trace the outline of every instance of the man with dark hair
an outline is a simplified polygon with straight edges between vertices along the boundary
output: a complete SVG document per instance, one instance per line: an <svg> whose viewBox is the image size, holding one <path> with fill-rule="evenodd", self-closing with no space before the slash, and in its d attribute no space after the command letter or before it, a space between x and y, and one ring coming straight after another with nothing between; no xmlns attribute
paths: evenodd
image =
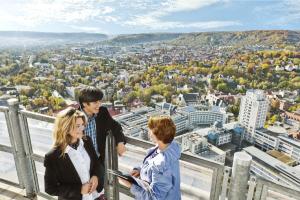
<svg viewBox="0 0 300 200"><path fill-rule="evenodd" d="M125 147L125 137L123 133L121 125L111 117L106 107L101 106L101 101L103 97L103 92L99 89L95 87L88 86L81 89L79 95L78 100L79 98L80 109L85 113L88 120L85 130L85 134L89 136L92 140L93 144L100 161L104 166L105 153L106 137L110 131L115 138L118 153L120 156L123 155L126 150Z"/></svg>

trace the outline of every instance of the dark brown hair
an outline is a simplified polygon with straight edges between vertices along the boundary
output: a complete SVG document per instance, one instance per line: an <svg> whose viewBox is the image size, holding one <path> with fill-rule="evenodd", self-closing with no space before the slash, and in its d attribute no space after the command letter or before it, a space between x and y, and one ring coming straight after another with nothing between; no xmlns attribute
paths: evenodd
<svg viewBox="0 0 300 200"><path fill-rule="evenodd" d="M176 127L174 123L170 117L168 116L157 116L155 117L150 117L149 121L148 122L148 126L149 128L156 137L159 140L166 144L169 143L171 143L175 136L176 131Z"/></svg>
<svg viewBox="0 0 300 200"><path fill-rule="evenodd" d="M103 96L103 92L98 88L91 86L87 86L83 88L82 88L79 93L78 100L80 104L81 108L84 108L83 103L95 102L99 100L102 100Z"/></svg>

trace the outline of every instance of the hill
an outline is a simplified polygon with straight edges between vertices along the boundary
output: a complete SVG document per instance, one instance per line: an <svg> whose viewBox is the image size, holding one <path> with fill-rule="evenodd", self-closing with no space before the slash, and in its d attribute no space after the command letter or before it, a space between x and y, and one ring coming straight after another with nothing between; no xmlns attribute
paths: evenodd
<svg viewBox="0 0 300 200"><path fill-rule="evenodd" d="M132 45L146 43L159 42L163 41L167 41L172 40L178 38L184 34L182 33L148 33L146 34L133 34L123 35L119 35L109 40L105 41L105 43L113 45Z"/></svg>
<svg viewBox="0 0 300 200"><path fill-rule="evenodd" d="M0 47L23 47L40 46L59 45L63 44L86 43L98 42L108 38L108 36L103 34L89 33L57 33L35 32L13 31L1 31L0 34Z"/></svg>
<svg viewBox="0 0 300 200"><path fill-rule="evenodd" d="M274 46L287 45L300 46L300 31L293 31L281 30L277 31L268 30L264 31L254 31L232 32L212 32L194 33L190 33L182 35L182 36L171 41L168 43L175 45L186 45L193 48L197 47L206 46L232 46L236 47L243 46L252 46L256 45L267 46Z"/></svg>

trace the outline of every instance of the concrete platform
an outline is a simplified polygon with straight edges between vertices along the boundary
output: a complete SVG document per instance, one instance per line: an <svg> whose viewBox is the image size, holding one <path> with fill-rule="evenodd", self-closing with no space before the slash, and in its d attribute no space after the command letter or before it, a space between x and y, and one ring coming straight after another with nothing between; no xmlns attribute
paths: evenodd
<svg viewBox="0 0 300 200"><path fill-rule="evenodd" d="M25 189L21 189L17 187L11 186L4 183L0 182L0 200L28 200L30 199L25 197L26 194ZM38 196L35 200L46 200L45 198L41 197Z"/></svg>

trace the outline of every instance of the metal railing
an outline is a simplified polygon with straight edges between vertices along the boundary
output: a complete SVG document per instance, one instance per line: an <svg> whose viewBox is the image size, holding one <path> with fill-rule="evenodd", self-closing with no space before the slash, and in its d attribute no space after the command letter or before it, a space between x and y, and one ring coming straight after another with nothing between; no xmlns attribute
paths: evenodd
<svg viewBox="0 0 300 200"><path fill-rule="evenodd" d="M33 119L45 122L52 123L54 122L54 118L36 113L22 110L20 112L18 102L15 100L9 100L9 107L0 107L0 112L4 113L10 141L11 141L11 146L0 144L0 151L9 153L13 155L16 167L19 183L17 183L4 179L0 177L0 181L14 186L26 189L26 196L32 200L37 195L45 197L48 199L54 199L54 198L40 191L35 162L43 163L44 157L33 152L32 143L30 136L30 131L28 127L28 119ZM241 177L237 176L233 178L237 180L230 180L231 173L242 174L249 174L249 171L244 171L250 166L244 167L242 166L234 167L233 173L230 167L226 167L220 163L188 154L182 153L180 164L185 163L205 168L212 170L212 176L209 200L225 200L230 192L235 190L239 187L246 187L249 192L240 198L250 200L266 199L269 190L274 190L283 194L289 197L291 196L298 200L300 196L300 192L271 182L260 178L251 177L248 183L243 183L246 181L238 182ZM119 192L127 195L133 197L128 189L121 186L117 183L116 177L107 174L106 178L105 191L109 200L119 200ZM115 142L111 134L109 134L106 143L106 158L105 163L107 169L118 169L118 160ZM126 137L127 143L145 150L153 146L153 144L149 142L135 138L130 137ZM182 191L188 193L189 189L182 189ZM238 160L237 165L241 164L241 160ZM242 186L238 184L244 184Z"/></svg>
<svg viewBox="0 0 300 200"><path fill-rule="evenodd" d="M274 195L278 196L276 193L280 194L282 200L283 199L293 199L300 200L300 191L298 190L299 191L290 188L286 186L280 185L265 179L261 178L262 177L257 177L256 180L256 187L255 191L254 196L253 195L254 200L265 200L273 194L271 193L275 193Z"/></svg>

